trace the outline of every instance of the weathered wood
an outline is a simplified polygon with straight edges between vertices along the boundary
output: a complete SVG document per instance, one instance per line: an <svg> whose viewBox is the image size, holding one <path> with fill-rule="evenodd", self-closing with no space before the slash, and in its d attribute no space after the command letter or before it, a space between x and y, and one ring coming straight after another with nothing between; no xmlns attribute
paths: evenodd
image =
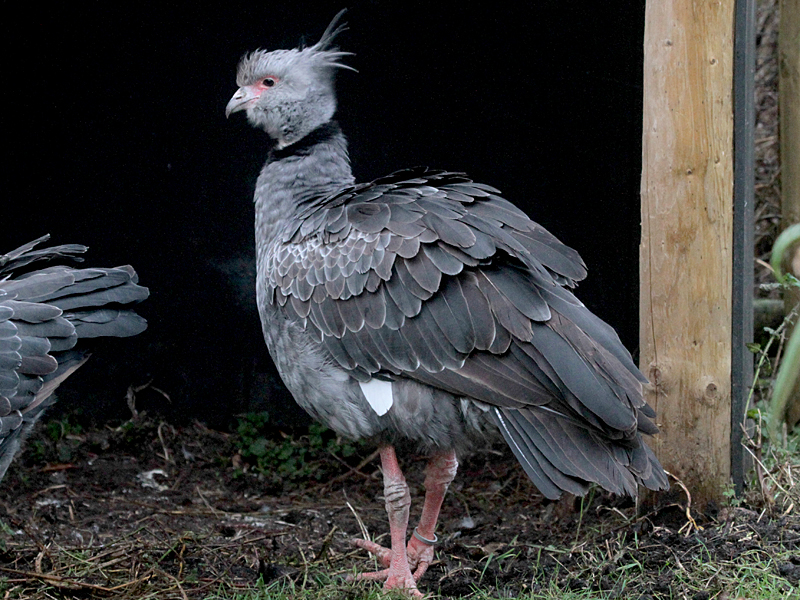
<svg viewBox="0 0 800 600"><path fill-rule="evenodd" d="M642 209L640 324L641 366L653 384L647 399L657 410L661 432L653 446L664 467L685 482L697 506L720 498L730 478L731 388L731 298L733 195L733 35L734 1L651 0L647 2L645 32Z"/></svg>
<svg viewBox="0 0 800 600"><path fill-rule="evenodd" d="M781 12L779 31L779 96L782 210L784 228L794 223L800 222L800 2L796 0L782 0L780 8Z"/></svg>
<svg viewBox="0 0 800 600"><path fill-rule="evenodd" d="M800 221L800 0L782 0L780 7L781 13L779 29L779 96L782 208L782 229ZM786 421L791 425L800 422L800 379L788 403L786 411ZM794 290L785 294L785 300L787 315L800 301L800 290ZM786 268L797 269L794 273L800 277L800 265L794 267L791 260L787 260ZM796 247L796 259L800 264L800 247Z"/></svg>

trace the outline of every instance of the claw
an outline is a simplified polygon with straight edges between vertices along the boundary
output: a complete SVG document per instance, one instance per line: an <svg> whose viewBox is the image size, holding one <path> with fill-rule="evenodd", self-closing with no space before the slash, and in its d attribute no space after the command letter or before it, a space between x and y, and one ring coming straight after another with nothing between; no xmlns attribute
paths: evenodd
<svg viewBox="0 0 800 600"><path fill-rule="evenodd" d="M374 555L381 563L385 567L389 567L392 556L392 551L389 549L369 540L359 539L352 540L354 546L359 547Z"/></svg>
<svg viewBox="0 0 800 600"><path fill-rule="evenodd" d="M374 580L385 581L389 575L389 569L393 555L392 550L369 540L359 539L353 539L352 544L373 554L386 569L379 571L360 574L350 580ZM409 566L413 573L414 582L418 582L425 573L433 560L434 550L432 546L423 543L412 537L407 546L407 555Z"/></svg>
<svg viewBox="0 0 800 600"><path fill-rule="evenodd" d="M390 569L385 569L381 571L355 574L357 575L348 575L345 580L349 582L366 580L375 581L384 581L384 589L388 590L395 589L401 590L412 597L417 598L421 598L425 596L416 588L416 579L412 576L410 580L407 577L391 575Z"/></svg>
<svg viewBox="0 0 800 600"><path fill-rule="evenodd" d="M365 580L382 581L387 581L389 574L389 568L380 571L361 573L356 574L355 576L351 575L347 575L346 580L349 582Z"/></svg>
<svg viewBox="0 0 800 600"><path fill-rule="evenodd" d="M413 573L413 577L416 582L419 582L422 577L428 569L430 563L425 561L420 561L416 569Z"/></svg>
<svg viewBox="0 0 800 600"><path fill-rule="evenodd" d="M434 547L419 541L414 536L408 541L407 554L410 567L414 572L414 578L417 582L422 577L433 560L434 556Z"/></svg>
<svg viewBox="0 0 800 600"><path fill-rule="evenodd" d="M383 566L388 568L378 571L361 573L347 576L346 581L358 581L367 580L384 582L384 589L388 590L395 589L401 590L413 598L421 598L425 596L417 589L416 584L428 568L428 561L418 562L416 559L412 568L417 568L413 575L410 570L405 572L391 569L393 554L392 550L384 547L372 541L360 539L353 539L352 544L373 554Z"/></svg>

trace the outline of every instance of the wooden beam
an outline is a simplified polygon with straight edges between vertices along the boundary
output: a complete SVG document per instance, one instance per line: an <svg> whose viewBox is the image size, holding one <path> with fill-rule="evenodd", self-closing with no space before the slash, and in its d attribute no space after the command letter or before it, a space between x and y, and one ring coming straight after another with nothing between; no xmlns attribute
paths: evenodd
<svg viewBox="0 0 800 600"><path fill-rule="evenodd" d="M778 41L779 45L779 95L781 174L783 228L800 221L800 3L796 0L782 0L780 7L781 12Z"/></svg>
<svg viewBox="0 0 800 600"><path fill-rule="evenodd" d="M800 221L800 0L782 0L780 6L781 13L779 29L779 101L782 207L782 230ZM791 426L800 422L800 379L789 400L786 410L786 421ZM800 290L795 290L786 293L785 300L787 315L800 301ZM797 268L796 275L800 276L800 265L794 268L790 259L786 264L787 270ZM796 260L800 264L800 246L795 248Z"/></svg>
<svg viewBox="0 0 800 600"><path fill-rule="evenodd" d="M646 6L645 24L642 213L640 324L641 366L653 385L647 398L657 411L661 434L655 438L654 449L665 468L682 480L691 492L696 506L719 499L730 480L731 388L731 346L733 183L733 56L734 0L649 0Z"/></svg>

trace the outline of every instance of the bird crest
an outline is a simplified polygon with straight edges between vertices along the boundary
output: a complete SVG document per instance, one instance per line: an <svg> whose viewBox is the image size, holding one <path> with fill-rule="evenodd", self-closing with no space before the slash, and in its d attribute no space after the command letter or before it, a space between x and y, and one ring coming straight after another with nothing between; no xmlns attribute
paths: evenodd
<svg viewBox="0 0 800 600"><path fill-rule="evenodd" d="M326 73L331 77L333 69L340 68L357 71L352 67L339 61L345 57L353 55L353 53L341 51L333 45L335 38L341 33L347 29L346 23L340 22L347 9L342 9L333 19L318 42L311 46L294 48L289 50L277 50L269 51L260 49L244 55L239 64L237 72L237 85L242 86L251 84L264 73L273 73L277 75L292 71L298 73L303 67L319 74Z"/></svg>

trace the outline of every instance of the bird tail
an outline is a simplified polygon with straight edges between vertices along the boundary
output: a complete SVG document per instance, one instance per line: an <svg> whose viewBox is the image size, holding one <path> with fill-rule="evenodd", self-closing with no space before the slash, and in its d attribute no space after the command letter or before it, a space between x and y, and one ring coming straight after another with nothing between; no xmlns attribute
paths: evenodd
<svg viewBox="0 0 800 600"><path fill-rule="evenodd" d="M605 489L616 494L636 496L638 484L653 490L669 489L667 478L655 455L638 434L631 440L613 440L599 435L590 429L563 415L536 407L518 409L493 407L490 411L492 418L530 479L547 498L558 499L564 491L580 496L587 492L591 482L595 482Z"/></svg>

